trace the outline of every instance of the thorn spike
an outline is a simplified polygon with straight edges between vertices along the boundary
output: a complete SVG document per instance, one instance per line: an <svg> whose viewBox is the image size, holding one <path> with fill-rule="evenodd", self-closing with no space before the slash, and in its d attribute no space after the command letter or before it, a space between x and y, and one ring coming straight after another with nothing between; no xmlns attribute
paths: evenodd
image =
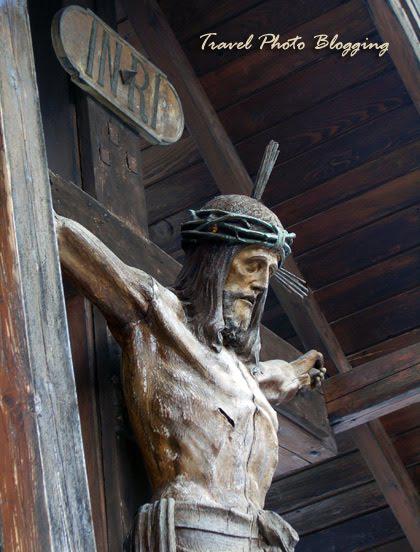
<svg viewBox="0 0 420 552"><path fill-rule="evenodd" d="M255 185L252 193L251 197L258 200L261 200L263 194L269 178L273 169L279 154L279 144L271 139L265 150L263 158L257 174Z"/></svg>

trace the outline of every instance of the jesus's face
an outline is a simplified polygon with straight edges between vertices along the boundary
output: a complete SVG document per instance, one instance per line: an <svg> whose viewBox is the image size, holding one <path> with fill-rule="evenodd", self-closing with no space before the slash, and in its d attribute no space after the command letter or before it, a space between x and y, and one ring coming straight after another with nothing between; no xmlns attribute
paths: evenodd
<svg viewBox="0 0 420 552"><path fill-rule="evenodd" d="M263 247L251 245L240 250L234 257L224 286L223 303L223 314L226 328L225 333L230 341L236 341L237 337L248 330L251 320L253 311L260 295L264 294L268 287L270 277L278 266L279 256L272 250Z"/></svg>

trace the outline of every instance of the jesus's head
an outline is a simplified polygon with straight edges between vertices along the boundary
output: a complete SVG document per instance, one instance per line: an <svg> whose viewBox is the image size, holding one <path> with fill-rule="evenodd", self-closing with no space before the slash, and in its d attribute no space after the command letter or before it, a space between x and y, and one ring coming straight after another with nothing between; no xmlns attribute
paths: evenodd
<svg viewBox="0 0 420 552"><path fill-rule="evenodd" d="M259 315L255 322L259 324L264 305L270 278L278 267L279 257L278 253L265 247L254 245L249 245L239 250L232 259L223 289L223 316L225 327L223 331L224 343L235 347L245 343L257 305L262 307L258 309Z"/></svg>
<svg viewBox="0 0 420 552"><path fill-rule="evenodd" d="M186 257L184 265L175 285L175 291L183 303L185 311L194 332L200 340L216 350L224 346L232 348L246 361L257 366L260 346L259 328L267 294L269 279L290 250L291 236L285 231L276 215L257 200L245 196L231 195L217 197L209 202L199 211L195 212L193 220L183 226L182 235Z"/></svg>

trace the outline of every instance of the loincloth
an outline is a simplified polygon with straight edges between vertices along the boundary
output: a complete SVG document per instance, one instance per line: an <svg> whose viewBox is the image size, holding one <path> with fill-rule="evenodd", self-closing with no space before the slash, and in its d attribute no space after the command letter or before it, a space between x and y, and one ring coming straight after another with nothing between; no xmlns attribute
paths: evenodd
<svg viewBox="0 0 420 552"><path fill-rule="evenodd" d="M276 513L263 510L257 511L253 514L245 514L233 509L226 509L185 502L178 502L170 498L142 506L137 514L128 550L134 552L293 552L299 537L291 526Z"/></svg>

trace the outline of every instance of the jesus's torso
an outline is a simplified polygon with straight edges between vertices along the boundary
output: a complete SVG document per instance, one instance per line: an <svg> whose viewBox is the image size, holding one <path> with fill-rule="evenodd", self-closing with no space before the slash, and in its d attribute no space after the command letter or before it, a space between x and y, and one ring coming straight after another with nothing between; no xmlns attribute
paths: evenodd
<svg viewBox="0 0 420 552"><path fill-rule="evenodd" d="M171 497L177 500L190 501L248 512L263 507L263 503L277 463L278 448L277 433L277 417L249 370L234 353L223 348L219 354L199 342L189 329L180 302L171 292L155 283L153 297L147 317L130 326L123 343L123 387L130 418L144 457L151 480L155 499Z"/></svg>

